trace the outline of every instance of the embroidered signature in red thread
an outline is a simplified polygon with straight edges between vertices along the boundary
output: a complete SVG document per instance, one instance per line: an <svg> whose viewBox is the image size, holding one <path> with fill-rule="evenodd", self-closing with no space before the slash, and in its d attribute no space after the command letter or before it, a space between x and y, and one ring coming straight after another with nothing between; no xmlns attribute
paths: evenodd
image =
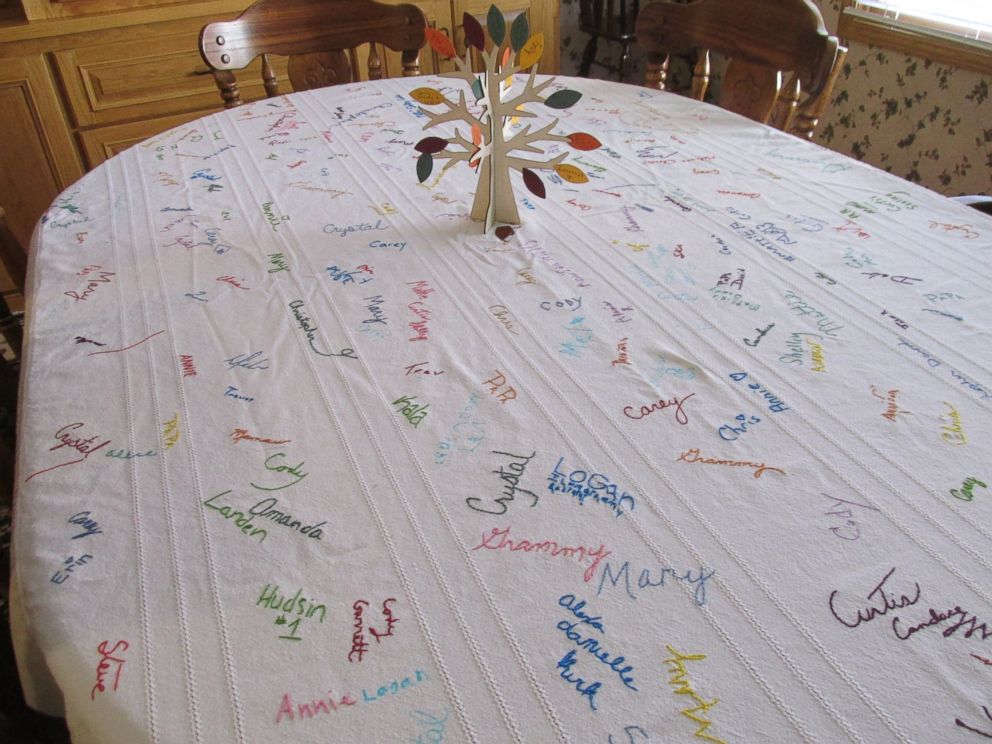
<svg viewBox="0 0 992 744"><path fill-rule="evenodd" d="M80 435L75 437L72 433L84 427L84 422L77 422L62 427L53 435L60 443L48 449L52 451L66 447L73 448L83 455L82 457L37 471L26 478L25 483L37 475L65 466L82 462L90 455L111 443L111 440L106 440L98 444L94 443L98 436L97 434L85 439Z"/></svg>
<svg viewBox="0 0 992 744"><path fill-rule="evenodd" d="M368 650L369 646L365 639L363 628L363 618L364 608L370 604L364 600L357 600L353 605L354 629L352 640L352 648L347 657L350 663L354 663L355 659L353 658L357 653L357 659L360 663L364 655Z"/></svg>
<svg viewBox="0 0 992 744"><path fill-rule="evenodd" d="M164 330L160 330L128 346L118 349L111 349L103 351L89 352L86 356L90 356L109 353L116 353L126 351L139 345L165 332Z"/></svg>
<svg viewBox="0 0 992 744"><path fill-rule="evenodd" d="M106 649L109 642L105 640L98 645L97 649L101 656L97 669L97 681L91 691L91 700L95 699L96 692L106 692L105 679L106 672L112 667L111 662L116 663L116 671L113 681L112 689L116 692L118 688L120 678L126 659L114 655L120 647L121 653L129 648L128 642L124 640L118 641L110 650Z"/></svg>
<svg viewBox="0 0 992 744"><path fill-rule="evenodd" d="M216 281L220 282L224 282L229 284L237 288L245 290L249 290L251 289L243 285L234 277L229 275L225 275L216 278Z"/></svg>
<svg viewBox="0 0 992 744"><path fill-rule="evenodd" d="M382 605L382 613L387 625L387 630L384 632L380 632L373 628L369 627L369 631L375 638L378 644L381 638L393 635L393 626L398 623L398 619L394 618L392 610L388 604L397 602L396 598L387 598Z"/></svg>
<svg viewBox="0 0 992 744"><path fill-rule="evenodd" d="M99 277L95 278L91 277L81 294L75 291L70 291L64 292L64 295L71 297L76 301L85 301L102 284L111 282L111 277L116 276L115 272L103 271L99 271ZM76 275L80 276L89 275L94 270L99 270L101 266L88 266Z"/></svg>
<svg viewBox="0 0 992 744"><path fill-rule="evenodd" d="M366 624L364 613L370 602L360 599L353 604L354 631L352 637L352 647L347 658L353 664L356 659L352 658L357 655L357 661L361 662L369 648L364 631L367 627L368 632L375 638L377 645L382 638L394 635L394 627L399 621L394 615L390 605L398 600L392 596L383 601L381 610L387 625L386 631L379 631Z"/></svg>
<svg viewBox="0 0 992 744"><path fill-rule="evenodd" d="M642 405L639 411L640 415L634 415L629 412L633 410L633 406L625 406L623 410L624 415L632 419L639 420L656 411L674 406L676 410L675 413L675 419L679 424L684 425L688 424L688 419L683 407L684 402L696 394L695 393L684 396L681 400L676 396L669 400L662 399L650 405Z"/></svg>
<svg viewBox="0 0 992 744"><path fill-rule="evenodd" d="M602 544L595 550L586 546L580 546L570 547L562 545L553 540L534 541L523 539L512 540L508 536L512 527L508 526L504 528L492 528L489 536L484 532L480 544L471 549L474 550L484 549L497 551L506 548L510 551L538 552L549 553L553 558L563 554L566 558L576 557L580 563L584 563L587 558L593 559L592 563L587 567L583 575L583 580L589 582L595 574L599 563L612 553ZM495 542L498 537L500 542Z"/></svg>

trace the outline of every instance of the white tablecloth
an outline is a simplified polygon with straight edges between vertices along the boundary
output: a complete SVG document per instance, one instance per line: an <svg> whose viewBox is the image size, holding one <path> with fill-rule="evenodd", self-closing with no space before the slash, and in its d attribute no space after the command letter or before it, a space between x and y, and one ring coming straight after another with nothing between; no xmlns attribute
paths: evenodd
<svg viewBox="0 0 992 744"><path fill-rule="evenodd" d="M992 466L991 221L908 182L700 103L631 86L561 79L585 95L554 131L594 133L605 147L568 156L591 180L578 186L550 177L544 202L515 182L524 225L504 243L467 218L475 176L466 164L417 184L414 148L425 120L406 93L420 85L456 87L450 81L423 78L328 88L255 103L175 129L109 160L57 199L35 235L22 392L14 555L14 636L31 705L66 715L76 742L784 742L972 742L992 734Z"/></svg>

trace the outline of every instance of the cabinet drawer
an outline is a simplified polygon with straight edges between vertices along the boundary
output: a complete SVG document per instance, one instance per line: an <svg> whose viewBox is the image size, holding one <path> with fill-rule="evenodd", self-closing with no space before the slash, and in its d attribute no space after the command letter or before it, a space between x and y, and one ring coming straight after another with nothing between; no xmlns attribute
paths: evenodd
<svg viewBox="0 0 992 744"><path fill-rule="evenodd" d="M215 84L200 56L197 47L199 30L210 19L196 18L144 27L144 32L155 31L152 36L54 52L55 62L63 81L76 127L86 127L156 117L204 109L220 109L223 104ZM260 63L257 59L252 66L239 74L245 99L265 96L261 84ZM286 69L284 62L281 69L276 65L283 78Z"/></svg>
<svg viewBox="0 0 992 744"><path fill-rule="evenodd" d="M151 137L210 113L210 110L191 112L145 120L93 128L79 133L79 138L88 168L93 168L122 151Z"/></svg>

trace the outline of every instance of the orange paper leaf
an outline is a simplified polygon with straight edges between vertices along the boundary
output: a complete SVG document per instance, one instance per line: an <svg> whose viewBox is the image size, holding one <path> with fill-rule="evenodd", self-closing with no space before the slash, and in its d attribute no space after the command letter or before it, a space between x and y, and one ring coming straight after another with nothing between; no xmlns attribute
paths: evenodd
<svg viewBox="0 0 992 744"><path fill-rule="evenodd" d="M434 50L443 57L448 58L458 56L453 43L446 34L428 26L425 30L425 34L429 43Z"/></svg>
<svg viewBox="0 0 992 744"><path fill-rule="evenodd" d="M483 137L481 128L478 123L474 122L472 124L472 139L473 143L477 146L481 145Z"/></svg>
<svg viewBox="0 0 992 744"><path fill-rule="evenodd" d="M582 170L570 164L560 164L554 167L556 173L567 182L575 184L579 184L588 182L588 178Z"/></svg>
<svg viewBox="0 0 992 744"><path fill-rule="evenodd" d="M603 145L596 137L586 133L578 132L570 134L567 138L569 145L575 149L585 151L597 149Z"/></svg>

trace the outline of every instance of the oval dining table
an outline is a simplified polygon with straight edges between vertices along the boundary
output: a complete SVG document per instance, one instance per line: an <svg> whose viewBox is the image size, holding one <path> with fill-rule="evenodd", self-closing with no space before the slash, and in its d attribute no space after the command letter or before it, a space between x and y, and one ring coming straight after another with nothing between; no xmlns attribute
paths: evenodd
<svg viewBox="0 0 992 744"><path fill-rule="evenodd" d="M977 742L992 736L992 221L929 190L792 136L674 94L602 81L558 78L545 92L568 88L583 94L572 108L508 122L508 135L560 119L551 132L591 134L603 147L578 152L555 140L526 156L538 162L563 154L587 181L541 169L543 200L511 174L522 224L498 237L468 216L479 174L466 162L418 181L416 144L431 133L450 138L457 124L432 127L410 90L427 85L457 97L458 82L428 76L339 86L265 99L183 125L117 154L58 197L38 226L32 244L20 409L12 590L12 631L28 704L66 719L75 743L313 742L821 742Z"/></svg>

